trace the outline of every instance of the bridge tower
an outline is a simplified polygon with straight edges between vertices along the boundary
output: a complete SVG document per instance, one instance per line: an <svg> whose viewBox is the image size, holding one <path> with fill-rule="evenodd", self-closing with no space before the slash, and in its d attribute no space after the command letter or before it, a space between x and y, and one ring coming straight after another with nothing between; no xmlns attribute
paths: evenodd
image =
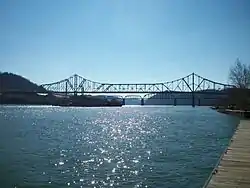
<svg viewBox="0 0 250 188"><path fill-rule="evenodd" d="M78 95L77 94L77 88L78 84L77 81L78 77L76 73L74 76L74 96Z"/></svg>
<svg viewBox="0 0 250 188"><path fill-rule="evenodd" d="M65 93L67 97L68 94L68 82L66 82Z"/></svg>
<svg viewBox="0 0 250 188"><path fill-rule="evenodd" d="M194 83L195 85L194 81L195 82L194 76L195 78L195 74L193 72L192 74L192 107L195 107L195 94Z"/></svg>
<svg viewBox="0 0 250 188"><path fill-rule="evenodd" d="M82 87L81 90L81 95L84 95L84 87Z"/></svg>

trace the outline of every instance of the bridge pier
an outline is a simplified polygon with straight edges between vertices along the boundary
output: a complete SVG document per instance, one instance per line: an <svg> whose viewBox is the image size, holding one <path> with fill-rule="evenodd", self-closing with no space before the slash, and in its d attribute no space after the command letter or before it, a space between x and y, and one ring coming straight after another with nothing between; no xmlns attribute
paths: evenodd
<svg viewBox="0 0 250 188"><path fill-rule="evenodd" d="M177 104L177 100L178 99L174 98L174 106L178 105Z"/></svg>
<svg viewBox="0 0 250 188"><path fill-rule="evenodd" d="M192 94L192 107L195 107L195 96L193 91Z"/></svg>
<svg viewBox="0 0 250 188"><path fill-rule="evenodd" d="M191 89L192 93L192 107L195 107L195 92L194 94L195 90L194 86L195 82L195 75L196 74L192 73L192 91Z"/></svg>
<svg viewBox="0 0 250 188"><path fill-rule="evenodd" d="M141 105L144 105L144 98L142 98L141 101Z"/></svg>

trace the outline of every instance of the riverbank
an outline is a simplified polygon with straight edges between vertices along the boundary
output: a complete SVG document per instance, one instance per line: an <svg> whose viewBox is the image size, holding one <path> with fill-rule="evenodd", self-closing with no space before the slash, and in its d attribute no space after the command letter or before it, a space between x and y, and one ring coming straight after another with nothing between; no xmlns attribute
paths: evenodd
<svg viewBox="0 0 250 188"><path fill-rule="evenodd" d="M212 107L210 108L217 111L217 112L226 114L236 116L243 118L250 118L250 111L248 110L241 110L237 109L237 110L225 108L223 107Z"/></svg>
<svg viewBox="0 0 250 188"><path fill-rule="evenodd" d="M228 146L222 154L218 161L216 165L205 184L202 188L223 187L250 187L250 181L249 177L250 171L250 160L249 156L250 148L250 120L241 120L240 124L237 126L236 130L231 139Z"/></svg>

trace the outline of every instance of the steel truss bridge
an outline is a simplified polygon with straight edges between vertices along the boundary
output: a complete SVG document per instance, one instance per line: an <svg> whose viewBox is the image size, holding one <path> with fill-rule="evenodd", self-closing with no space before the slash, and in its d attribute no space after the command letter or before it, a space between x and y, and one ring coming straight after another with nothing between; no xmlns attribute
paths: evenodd
<svg viewBox="0 0 250 188"><path fill-rule="evenodd" d="M144 104L144 99L174 99L176 105L176 99L192 99L192 106L195 106L197 98L199 100L198 104L200 104L200 96L206 94L206 99L218 99L218 95L223 96L223 97L228 95L227 89L236 87L235 86L221 83L210 80L200 76L194 73L192 73L184 77L169 82L149 83L135 83L133 84L129 83L125 84L117 83L102 83L94 81L89 80L76 74L68 78L64 79L60 81L47 84L42 84L39 90L33 91L15 91L13 90L1 91L0 94L1 95L5 93L25 94L29 94L36 93L57 95L66 96L74 95L75 96L79 95L92 94L115 94L117 97L122 99L125 104L125 99L132 98L141 98L141 104ZM120 96L117 94L128 94L125 96ZM139 94L141 95L134 95Z"/></svg>
<svg viewBox="0 0 250 188"><path fill-rule="evenodd" d="M226 89L234 87L234 86L213 81L200 76L194 73L192 73L182 78L174 80L169 82L151 83L120 84L118 83L102 83L90 80L87 79L76 74L66 79L57 82L46 84L40 85L49 92L57 94L71 95L86 94L106 94L110 93L115 94L131 94L126 97L119 97L123 99L123 103L125 104L125 99L133 97L135 93L140 94L145 94L143 98L140 95L141 100L141 104L144 104L144 99L152 97L156 94L163 94L161 95L156 95L162 98L168 94L168 97L175 93L188 94L188 96L192 98L192 106L195 106L195 96L202 93L205 94L226 94Z"/></svg>
<svg viewBox="0 0 250 188"><path fill-rule="evenodd" d="M66 79L57 82L46 84L40 85L48 91L56 93L76 94L80 93L84 94L105 93L128 93L153 94L167 92L202 92L207 91L216 92L225 90L225 89L234 87L234 86L213 81L200 76L194 73L192 73L182 78L172 81L168 82L154 83L137 83L133 84L103 83L98 82L89 80L80 76L76 74Z"/></svg>

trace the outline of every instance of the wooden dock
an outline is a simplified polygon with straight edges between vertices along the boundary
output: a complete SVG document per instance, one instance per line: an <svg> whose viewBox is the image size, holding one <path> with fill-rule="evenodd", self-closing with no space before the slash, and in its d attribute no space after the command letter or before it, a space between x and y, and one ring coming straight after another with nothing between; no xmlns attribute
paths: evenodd
<svg viewBox="0 0 250 188"><path fill-rule="evenodd" d="M203 188L250 188L250 121L242 120L238 126L230 142L228 147L222 155L216 167L205 184Z"/></svg>

